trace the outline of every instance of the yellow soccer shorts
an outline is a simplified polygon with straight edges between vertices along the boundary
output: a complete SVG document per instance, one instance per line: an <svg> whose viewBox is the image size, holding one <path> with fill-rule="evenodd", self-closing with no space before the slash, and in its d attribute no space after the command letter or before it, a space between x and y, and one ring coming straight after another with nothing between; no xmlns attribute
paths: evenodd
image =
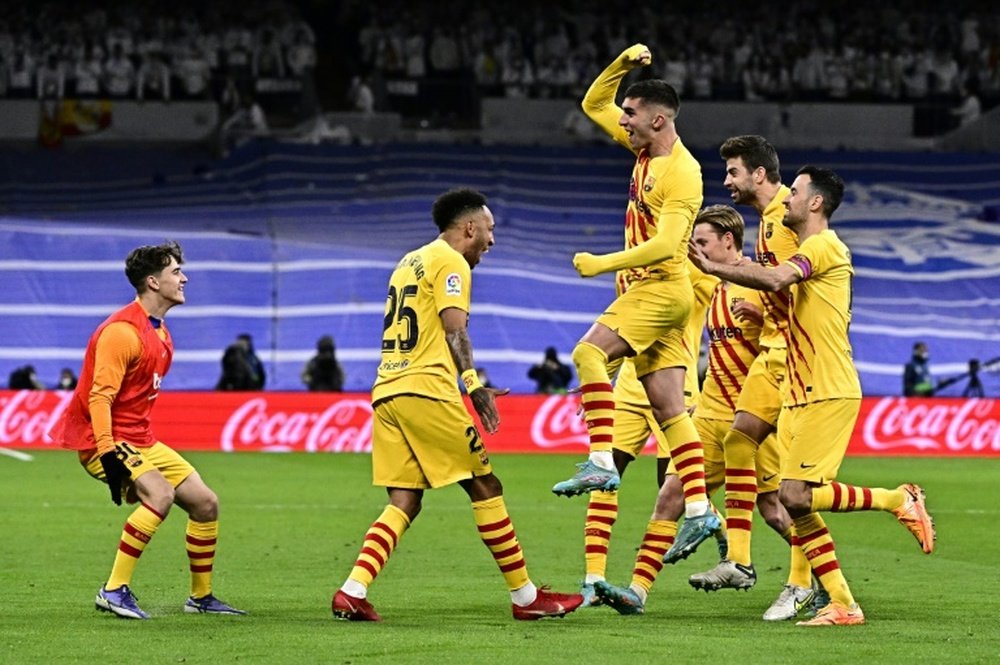
<svg viewBox="0 0 1000 665"><path fill-rule="evenodd" d="M373 484L379 486L413 489L423 489L443 487L466 479L489 474L492 470L484 442L463 402L440 401L414 395L398 395L378 401L373 410L373 439L372 450Z"/></svg>
<svg viewBox="0 0 1000 665"><path fill-rule="evenodd" d="M777 491L780 486L782 462L785 451L781 449L781 444L778 437L775 433L770 433L758 448L756 456L757 485L759 494Z"/></svg>
<svg viewBox="0 0 1000 665"><path fill-rule="evenodd" d="M752 363L736 403L735 411L746 412L774 426L777 424L782 404L781 388L784 381L786 368L786 349L762 347Z"/></svg>
<svg viewBox="0 0 1000 665"><path fill-rule="evenodd" d="M647 279L635 283L612 303L596 321L618 334L637 354L634 360L637 377L641 377L656 370L673 367L688 367L691 363L691 351L684 342L684 331L693 304L693 291L689 280L685 278L672 280Z"/></svg>
<svg viewBox="0 0 1000 665"><path fill-rule="evenodd" d="M162 442L157 442L148 447L141 447L122 442L116 445L116 453L131 474L131 481L126 481L123 486L123 495L128 503L134 503L138 500L133 485L134 480L151 471L158 471L175 489L195 471L194 467L177 452ZM106 482L105 474L96 449L79 451L80 462L91 476L100 481Z"/></svg>
<svg viewBox="0 0 1000 665"><path fill-rule="evenodd" d="M778 430L779 445L787 448L787 456L782 463L782 480L797 480L819 484L825 484L835 479L844 458L860 409L861 399L844 399L823 400L803 405L786 407L782 410Z"/></svg>
<svg viewBox="0 0 1000 665"><path fill-rule="evenodd" d="M697 411L692 419L703 444L705 457L706 490L710 495L725 484L724 440L732 425L731 420L698 417ZM781 455L779 451L779 444L775 434L770 434L759 447L756 456L756 471L758 494L777 491L780 485Z"/></svg>
<svg viewBox="0 0 1000 665"><path fill-rule="evenodd" d="M630 405L616 404L613 438L613 448L626 453L634 458L638 458L642 453L651 434L655 436L657 443L657 458L670 458L670 452L649 407L634 407Z"/></svg>

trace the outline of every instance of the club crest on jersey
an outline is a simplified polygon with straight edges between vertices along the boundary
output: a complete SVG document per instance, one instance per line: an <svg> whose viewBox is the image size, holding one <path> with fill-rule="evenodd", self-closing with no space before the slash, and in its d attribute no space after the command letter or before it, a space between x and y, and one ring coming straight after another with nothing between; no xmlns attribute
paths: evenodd
<svg viewBox="0 0 1000 665"><path fill-rule="evenodd" d="M765 238L768 239L772 238L773 234L773 230L774 224L773 222L767 222L765 229Z"/></svg>
<svg viewBox="0 0 1000 665"><path fill-rule="evenodd" d="M445 295L457 296L462 294L462 277L457 273L451 273L446 277L445 284Z"/></svg>
<svg viewBox="0 0 1000 665"><path fill-rule="evenodd" d="M655 184L656 180L655 176L649 175L645 180L643 186L643 190L646 192L650 192Z"/></svg>

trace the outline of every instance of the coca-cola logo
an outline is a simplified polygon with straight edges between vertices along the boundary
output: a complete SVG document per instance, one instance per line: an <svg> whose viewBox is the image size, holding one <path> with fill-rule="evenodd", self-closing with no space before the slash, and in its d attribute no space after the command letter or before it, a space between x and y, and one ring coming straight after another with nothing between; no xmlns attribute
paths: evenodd
<svg viewBox="0 0 1000 665"><path fill-rule="evenodd" d="M580 446L586 448L589 444L589 438L585 422L578 413L579 403L577 397L556 395L546 398L534 414L530 429L532 441L540 448L548 449L566 446Z"/></svg>
<svg viewBox="0 0 1000 665"><path fill-rule="evenodd" d="M915 401L904 398L883 398L878 401L864 420L862 431L865 447L875 451L883 451L906 447L932 452L955 452L959 451L1000 453L1000 416L994 400L976 399L950 401L926 400Z"/></svg>
<svg viewBox="0 0 1000 665"><path fill-rule="evenodd" d="M372 439L371 404L366 399L342 399L332 402L324 411L316 412L270 410L267 397L259 397L246 401L230 415L222 429L220 445L223 451L233 451L251 446L273 452L370 452Z"/></svg>
<svg viewBox="0 0 1000 665"><path fill-rule="evenodd" d="M0 445L50 445L52 442L47 433L59 418L72 399L74 393L63 391L56 392L24 390L10 393L0 397Z"/></svg>

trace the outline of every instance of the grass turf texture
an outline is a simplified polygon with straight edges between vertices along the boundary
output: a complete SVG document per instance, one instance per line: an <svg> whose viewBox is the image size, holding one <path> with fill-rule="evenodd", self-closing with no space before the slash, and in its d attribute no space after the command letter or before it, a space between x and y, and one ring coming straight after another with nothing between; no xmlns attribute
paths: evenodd
<svg viewBox="0 0 1000 665"><path fill-rule="evenodd" d="M189 590L183 537L186 514L176 507L141 558L132 585L152 621L125 621L94 610L93 597L108 574L122 524L129 511L112 505L105 487L87 478L71 453L47 450L28 463L0 457L2 564L0 571L0 663L134 662L149 663L504 663L655 662L700 663L991 662L998 652L996 568L1000 552L996 523L1000 460L848 459L839 475L846 483L892 487L907 480L923 484L939 531L938 551L923 556L912 536L887 513L827 514L843 569L870 623L860 627L805 629L791 623L765 624L759 617L781 589L787 569L787 549L757 516L754 551L759 583L750 593L693 591L686 577L715 565L715 544L710 541L688 560L664 568L649 598L645 616L622 617L605 607L581 610L563 619L524 623L511 620L509 599L497 568L477 535L466 495L457 486L426 493L423 511L372 588L370 599L385 619L380 625L334 621L329 610L330 597L350 570L365 531L384 506L384 491L371 487L367 455L188 454L222 502L220 543L214 589L221 598L252 613L246 617L187 615L181 609ZM548 489L573 471L574 456L504 456L493 459L534 580L562 591L575 591L583 575L582 527L587 498L556 498ZM625 584L654 498L652 459L634 462L624 480L609 564L609 580Z"/></svg>

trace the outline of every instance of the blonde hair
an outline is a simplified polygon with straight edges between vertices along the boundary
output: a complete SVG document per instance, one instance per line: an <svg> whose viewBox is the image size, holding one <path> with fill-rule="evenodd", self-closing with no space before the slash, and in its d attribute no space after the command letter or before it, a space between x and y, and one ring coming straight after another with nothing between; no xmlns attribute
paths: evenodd
<svg viewBox="0 0 1000 665"><path fill-rule="evenodd" d="M696 226L703 223L710 224L720 237L726 233L732 234L735 246L739 249L743 247L745 223L740 213L732 207L727 205L712 205L701 210L696 217L694 224Z"/></svg>

